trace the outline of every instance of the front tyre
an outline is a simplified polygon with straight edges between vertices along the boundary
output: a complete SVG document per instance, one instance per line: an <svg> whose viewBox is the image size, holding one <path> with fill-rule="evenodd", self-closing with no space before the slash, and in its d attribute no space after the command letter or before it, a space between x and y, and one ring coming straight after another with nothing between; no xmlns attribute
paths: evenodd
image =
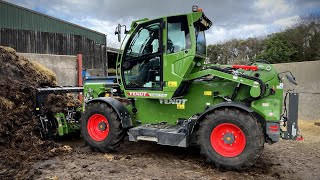
<svg viewBox="0 0 320 180"><path fill-rule="evenodd" d="M206 157L208 162L215 164L217 167L221 167L230 170L240 170L252 166L260 156L263 150L264 140L263 132L261 126L255 117L248 113L231 108L220 109L215 110L206 116L201 123L198 133L198 138L201 149L201 153Z"/></svg>
<svg viewBox="0 0 320 180"><path fill-rule="evenodd" d="M118 148L124 137L125 132L121 125L121 122L117 114L113 109L113 108L109 106L105 103L98 102L94 102L86 105L86 109L83 116L81 123L81 128L83 137L86 143L94 150L102 152L109 152Z"/></svg>

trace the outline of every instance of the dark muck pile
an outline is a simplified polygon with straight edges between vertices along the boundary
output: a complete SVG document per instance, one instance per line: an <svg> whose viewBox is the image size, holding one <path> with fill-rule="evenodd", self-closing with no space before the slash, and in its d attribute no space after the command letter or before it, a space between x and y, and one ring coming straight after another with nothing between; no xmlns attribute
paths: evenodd
<svg viewBox="0 0 320 180"><path fill-rule="evenodd" d="M50 112L54 113L63 112L66 110L66 107L80 107L81 105L81 101L76 98L75 97L74 95L70 93L71 94L49 94L45 100L43 106L44 104L44 111L46 112Z"/></svg>
<svg viewBox="0 0 320 180"><path fill-rule="evenodd" d="M61 146L51 141L44 141L39 138L37 128L39 128L39 123L34 113L36 88L42 86L56 86L56 78L54 73L39 64L32 62L21 56L17 55L14 49L0 46L0 148L0 179L8 179L17 178L19 179L32 178L32 174L37 172L29 172L30 164L38 160L48 159L60 152L56 150Z"/></svg>

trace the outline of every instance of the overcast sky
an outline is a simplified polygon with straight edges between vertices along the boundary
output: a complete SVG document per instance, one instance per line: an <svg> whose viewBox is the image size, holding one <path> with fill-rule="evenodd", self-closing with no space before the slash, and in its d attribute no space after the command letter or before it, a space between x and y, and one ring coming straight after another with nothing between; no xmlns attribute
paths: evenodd
<svg viewBox="0 0 320 180"><path fill-rule="evenodd" d="M294 24L298 21L300 15L306 14L320 9L320 0L6 0L6 1L74 23L107 34L109 44L113 46L119 46L114 33L115 28L118 23L124 24L130 26L131 21L143 18L155 18L161 16L180 14L191 12L191 7L195 4L202 8L206 15L215 24L206 34L208 44L214 44L235 38L244 38L261 36L280 31L285 28Z"/></svg>

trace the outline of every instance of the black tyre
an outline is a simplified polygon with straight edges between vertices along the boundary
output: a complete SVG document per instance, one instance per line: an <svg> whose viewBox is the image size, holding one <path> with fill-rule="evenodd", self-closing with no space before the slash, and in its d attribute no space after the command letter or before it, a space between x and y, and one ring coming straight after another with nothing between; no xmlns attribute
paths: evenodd
<svg viewBox="0 0 320 180"><path fill-rule="evenodd" d="M123 140L125 132L121 125L121 122L116 112L110 107L106 103L95 102L87 105L82 119L81 124L82 135L87 145L89 145L91 149L102 152L109 152L118 148L120 144Z"/></svg>
<svg viewBox="0 0 320 180"><path fill-rule="evenodd" d="M198 142L201 148L201 153L206 157L208 162L212 163L218 167L224 168L230 170L239 170L244 169L253 165L261 155L264 145L264 137L261 125L258 122L254 116L245 112L230 108L224 108L222 109L214 110L204 118L200 125L198 133Z"/></svg>

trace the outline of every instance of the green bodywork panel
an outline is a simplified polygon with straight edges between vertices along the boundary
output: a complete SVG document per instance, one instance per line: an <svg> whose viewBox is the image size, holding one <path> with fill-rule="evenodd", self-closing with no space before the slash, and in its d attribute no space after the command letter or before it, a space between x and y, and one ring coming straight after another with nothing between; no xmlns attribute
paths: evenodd
<svg viewBox="0 0 320 180"><path fill-rule="evenodd" d="M102 80L95 80L93 81L86 81L84 87L84 92L85 98L90 99L100 97L104 97L106 93L107 92L109 91L110 93L110 87L107 87L106 85L106 81Z"/></svg>
<svg viewBox="0 0 320 180"><path fill-rule="evenodd" d="M138 110L137 114L133 116L133 119L142 123L153 123L166 122L174 125L179 118L188 119L194 115L203 113L207 108L231 98L233 93L239 82L220 78L215 78L209 81L194 81L191 85L188 92L185 96L176 99L183 99L187 100L182 107L178 104L161 104L159 99L154 99L136 98L136 107ZM269 87L266 91L265 95L259 99L251 102L250 107L251 109L263 117L266 121L279 122L282 109L282 105L283 91L277 75L271 77L267 75L262 78L264 74L272 74L276 71L272 68L269 72L262 70L255 72L244 72L247 73L260 73L261 80L265 80ZM251 94L252 87L248 85L244 84L239 89L234 100L236 102L242 102L246 99L252 97ZM269 94L271 88L275 88L275 94Z"/></svg>
<svg viewBox="0 0 320 180"><path fill-rule="evenodd" d="M212 105L223 101L223 99L214 97L213 94L214 91L219 91L220 87L222 86L226 88L221 94L228 94L232 92L231 86L235 87L237 84L224 81L218 81L214 84L210 82L199 81L195 81L190 87L188 95L178 99L184 99L187 101L182 104L160 104L161 100L157 99L136 99L136 107L138 110L138 112L134 118L136 121L140 121L143 123L155 123L166 122L169 124L175 124L179 118L188 119L195 114L204 112L206 108ZM148 107L148 111L144 111L145 107Z"/></svg>
<svg viewBox="0 0 320 180"><path fill-rule="evenodd" d="M232 67L228 65L216 65L204 64L206 55L197 53L196 39L194 23L203 20L203 12L194 12L189 14L184 14L187 16L191 45L189 49L173 53L162 52L162 62L161 66L162 74L162 86L160 90L152 90L144 88L130 89L125 89L122 65L125 52L118 56L117 63L117 74L121 79L118 83L123 97L134 100L134 104L125 105L131 114L134 125L153 123L165 122L174 125L180 119L188 119L195 115L201 114L208 108L221 102L230 101L239 102L245 104L262 117L265 121L278 122L282 111L283 90L283 86L274 67L269 64L257 63L251 64L258 67L258 71L239 69L230 74L213 68L214 67L223 69ZM86 97L88 93L94 98L99 96L109 90L103 82L96 82L92 83L86 83L84 87L84 93ZM143 19L132 23L128 36L134 36L135 28L139 28L141 24L149 22L153 20ZM177 97L174 94L180 86L187 82L191 82L187 92ZM165 24L162 33L163 49L167 49L167 27ZM265 85L265 91L262 90L259 83L251 78L246 78L241 75L259 78ZM162 17L161 20L166 23L168 17ZM137 113L132 112L133 105L137 109ZM128 46L129 41L124 47Z"/></svg>
<svg viewBox="0 0 320 180"><path fill-rule="evenodd" d="M231 75L224 76L224 73L210 69L210 71L206 71L206 70L199 72L200 76L208 75L213 75L213 79L197 80L192 83L187 94L185 96L174 98L177 99L183 99L187 101L182 106L179 104L170 104L160 103L164 98L159 97L157 98L140 97L135 99L135 105L138 111L135 115L132 112L132 105L128 105L127 107L132 116L134 123L151 123L166 122L174 125L179 118L187 119L196 114L204 112L206 108L219 103L231 98L234 91L238 84L242 84L236 94L234 101L237 102L243 102L246 98L254 97L252 94L252 81L238 77L239 78L228 77ZM250 71L238 70L246 75L252 75L258 73L260 74L260 79L267 84L267 88L265 94L257 100L251 102L250 107L267 121L272 121L276 122L279 121L282 110L283 88L279 80L276 72L272 65L255 64L260 67L258 71ZM102 97L106 93L111 91L106 84L100 81L93 83L86 83L84 87L85 91L85 95L88 94L88 89L91 89L89 94L93 94L93 98ZM275 89L274 94L269 93L271 88ZM268 71L263 68L268 65L270 69ZM164 93L159 90L159 94ZM243 82L242 82L238 79L243 79ZM221 67L228 67L226 66L218 66Z"/></svg>
<svg viewBox="0 0 320 180"><path fill-rule="evenodd" d="M250 107L267 121L271 121L278 122L282 113L283 99L283 83L279 80L277 71L276 71L272 65L269 65L261 64L257 67L264 73L259 73L261 74L259 78L267 85L266 93L263 96L263 97L257 100L252 102ZM269 90L274 89L274 94L271 94ZM266 66L268 70L270 71L265 70Z"/></svg>
<svg viewBox="0 0 320 180"><path fill-rule="evenodd" d="M239 78L238 76L230 74L223 73L223 72L211 69L205 69L207 70L200 71L190 74L190 75L187 79L187 80L191 80L210 75L214 75L214 76L218 77L235 82L246 85L250 86L250 94L252 97L256 97L260 96L260 91L261 91L260 87L258 83L252 80L243 78Z"/></svg>

